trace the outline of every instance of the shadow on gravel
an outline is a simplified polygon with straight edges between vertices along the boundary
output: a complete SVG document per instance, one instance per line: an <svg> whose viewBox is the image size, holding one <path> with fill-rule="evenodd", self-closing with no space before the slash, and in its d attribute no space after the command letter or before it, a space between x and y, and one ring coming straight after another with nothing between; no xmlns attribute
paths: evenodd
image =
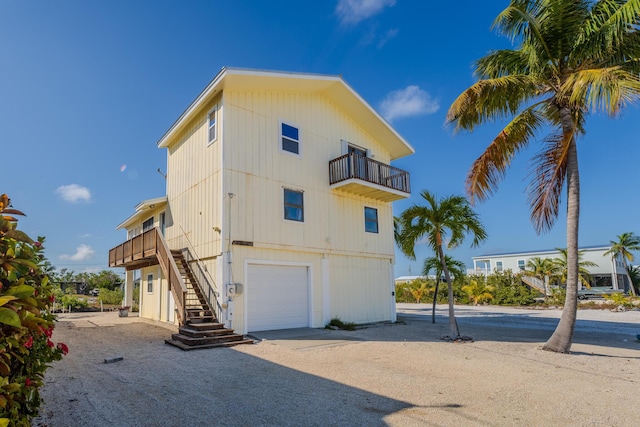
<svg viewBox="0 0 640 427"><path fill-rule="evenodd" d="M163 343L168 330L148 324L132 323L106 327L75 327L71 325L59 325L55 332L57 340L69 343L71 353L48 371L43 396L45 403L41 412L44 416L35 420L33 426L87 426L106 425L129 426L161 426L309 425L355 425L380 426L386 425L383 417L413 407L409 403L396 400L292 369L228 348L184 352ZM116 363L104 363L104 359L117 354L124 359ZM458 408L457 403L451 403L451 408Z"/></svg>

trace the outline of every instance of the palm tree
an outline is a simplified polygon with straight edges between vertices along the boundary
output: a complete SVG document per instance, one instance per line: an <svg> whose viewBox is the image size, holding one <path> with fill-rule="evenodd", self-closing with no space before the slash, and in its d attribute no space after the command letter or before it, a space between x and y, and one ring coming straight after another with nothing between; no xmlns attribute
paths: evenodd
<svg viewBox="0 0 640 427"><path fill-rule="evenodd" d="M544 282L545 293L545 297L549 295L549 286L550 278L554 276L556 272L556 266L552 259L547 258L533 257L527 261L523 274L538 278Z"/></svg>
<svg viewBox="0 0 640 427"><path fill-rule="evenodd" d="M435 270L436 279L435 284L435 288L432 307L432 323L435 323L435 312L439 285L443 272L442 265L438 257L429 257L424 260L422 274L426 277L428 277L430 271ZM450 273L452 273L454 277L462 277L464 274L465 264L460 261L454 259L448 255L445 255L445 263Z"/></svg>
<svg viewBox="0 0 640 427"><path fill-rule="evenodd" d="M445 279L448 285L449 323L451 333L450 340L457 340L461 338L455 317L453 301L453 290L450 272L446 262L443 246L443 241L448 240L447 249L456 248L470 232L473 236L472 246L476 246L486 238L486 233L476 214L471 208L466 198L453 195L439 199L433 194L424 189L420 194L427 205L414 205L405 210L399 218L399 230L397 243L401 251L409 258L415 259L415 246L419 239L426 237L427 242L439 259Z"/></svg>
<svg viewBox="0 0 640 427"><path fill-rule="evenodd" d="M561 283L566 283L568 276L568 253L567 249L559 248L555 248L560 252L561 257L552 259ZM578 281L588 288L591 288L590 282L591 276L590 271L585 267L597 267L598 265L591 261L582 261L583 251L579 251L578 254Z"/></svg>
<svg viewBox="0 0 640 427"><path fill-rule="evenodd" d="M481 302L493 299L494 297L493 293L495 290L495 286L487 285L486 282L479 282L478 280L472 279L468 284L462 287L462 290L474 301L474 305L477 306Z"/></svg>
<svg viewBox="0 0 640 427"><path fill-rule="evenodd" d="M636 266L629 266L627 270L632 285L630 285L640 291L640 267Z"/></svg>
<svg viewBox="0 0 640 427"><path fill-rule="evenodd" d="M626 232L617 236L618 241L610 241L611 246L610 250L604 253L603 255L611 255L613 261L615 262L615 258L618 254L621 256L623 263L625 272L630 282L631 282L631 278L628 272L629 270L627 261L632 262L634 261L634 256L631 251L635 251L640 250L640 237L636 236L633 232ZM635 295L635 290L632 283L630 283L630 288L633 295Z"/></svg>
<svg viewBox="0 0 640 427"><path fill-rule="evenodd" d="M560 198L566 182L567 194L567 229L566 234L568 253L567 296L561 320L543 349L566 353L570 351L576 318L578 274L578 233L580 190L576 137L584 135L586 118L589 113L600 109L615 117L624 106L640 98L640 32L640 0L512 0L494 21L493 28L520 44L517 48L493 51L475 63L478 80L454 101L447 114L447 123L455 125L455 130L473 131L478 125L499 120L510 120L472 166L466 180L466 190L472 203L484 200L493 194L515 155L529 145L539 132L552 131L542 140L543 148L534 158L531 182L527 188L533 225L538 233L548 231L553 225L559 213Z"/></svg>

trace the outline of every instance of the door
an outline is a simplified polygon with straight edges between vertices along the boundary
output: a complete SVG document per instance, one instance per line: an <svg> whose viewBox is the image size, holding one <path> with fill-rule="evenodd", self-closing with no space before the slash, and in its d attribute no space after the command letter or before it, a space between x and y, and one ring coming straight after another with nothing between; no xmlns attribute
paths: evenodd
<svg viewBox="0 0 640 427"><path fill-rule="evenodd" d="M249 264L246 290L247 306L247 331L259 331L305 327L309 326L310 311L309 292L309 275L307 266L276 265L266 264Z"/></svg>

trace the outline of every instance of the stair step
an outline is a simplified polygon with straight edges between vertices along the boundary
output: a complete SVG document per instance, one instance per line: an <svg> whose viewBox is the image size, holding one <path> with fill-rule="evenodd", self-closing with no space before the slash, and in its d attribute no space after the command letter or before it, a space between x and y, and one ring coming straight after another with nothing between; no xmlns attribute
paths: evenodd
<svg viewBox="0 0 640 427"><path fill-rule="evenodd" d="M222 336L226 335L233 334L233 330L226 328L204 329L197 329L187 326L179 328L179 333L186 336L194 338L211 337Z"/></svg>
<svg viewBox="0 0 640 427"><path fill-rule="evenodd" d="M171 339L174 341L178 341L190 346L199 345L214 344L227 342L240 341L245 338L241 335L231 333L226 335L209 337L192 337L184 335L177 333L179 334L172 334Z"/></svg>
<svg viewBox="0 0 640 427"><path fill-rule="evenodd" d="M179 341L169 340L165 340L165 343L179 348L185 351L195 350L200 349L205 349L225 347L230 347L243 344L253 344L254 341L250 339L244 339L240 341L226 342L214 344L207 344L191 346L183 344Z"/></svg>
<svg viewBox="0 0 640 427"><path fill-rule="evenodd" d="M199 323L190 324L189 323L188 328L195 330L201 331L202 330L207 330L222 329L224 328L224 324L217 322L201 322Z"/></svg>

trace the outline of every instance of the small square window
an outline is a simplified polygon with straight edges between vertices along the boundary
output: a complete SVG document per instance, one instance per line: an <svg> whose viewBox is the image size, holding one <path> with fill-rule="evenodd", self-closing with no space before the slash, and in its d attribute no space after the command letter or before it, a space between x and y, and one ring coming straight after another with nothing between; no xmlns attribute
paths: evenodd
<svg viewBox="0 0 640 427"><path fill-rule="evenodd" d="M518 260L518 267L520 271L524 271L525 269L525 260Z"/></svg>
<svg viewBox="0 0 640 427"><path fill-rule="evenodd" d="M282 150L295 154L300 155L300 148L299 131L296 127L283 123L281 125L281 146Z"/></svg>
<svg viewBox="0 0 640 427"><path fill-rule="evenodd" d="M209 144L213 142L217 139L217 110L215 109L209 113L208 118L208 142Z"/></svg>
<svg viewBox="0 0 640 427"><path fill-rule="evenodd" d="M153 274L148 274L147 279L147 293L153 293Z"/></svg>
<svg viewBox="0 0 640 427"><path fill-rule="evenodd" d="M304 221L303 202L303 192L286 189L284 189L284 219L302 222Z"/></svg>
<svg viewBox="0 0 640 427"><path fill-rule="evenodd" d="M496 271L500 272L503 271L503 265L502 261L497 261L496 264Z"/></svg>
<svg viewBox="0 0 640 427"><path fill-rule="evenodd" d="M377 209L368 207L364 207L365 227L365 231L371 233L378 233L378 214Z"/></svg>

